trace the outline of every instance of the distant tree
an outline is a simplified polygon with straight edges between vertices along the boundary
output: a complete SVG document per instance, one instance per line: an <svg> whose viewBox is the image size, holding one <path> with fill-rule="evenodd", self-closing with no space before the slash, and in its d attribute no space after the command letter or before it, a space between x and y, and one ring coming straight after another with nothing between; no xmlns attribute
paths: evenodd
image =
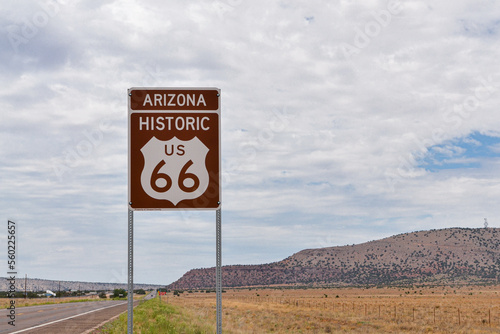
<svg viewBox="0 0 500 334"><path fill-rule="evenodd" d="M98 296L100 297L98 298L104 299L108 298L107 297L106 293L104 292L100 292Z"/></svg>
<svg viewBox="0 0 500 334"><path fill-rule="evenodd" d="M114 289L113 294L113 298L116 298L127 297L127 291L124 289Z"/></svg>
<svg viewBox="0 0 500 334"><path fill-rule="evenodd" d="M27 297L30 298L39 298L38 294L34 292L29 291L28 293L27 291Z"/></svg>

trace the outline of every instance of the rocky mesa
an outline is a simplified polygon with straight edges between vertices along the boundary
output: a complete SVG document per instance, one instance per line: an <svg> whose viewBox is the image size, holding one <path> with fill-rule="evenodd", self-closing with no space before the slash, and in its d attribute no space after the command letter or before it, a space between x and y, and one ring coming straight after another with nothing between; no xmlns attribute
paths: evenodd
<svg viewBox="0 0 500 334"><path fill-rule="evenodd" d="M356 245L342 246L303 250L279 262L257 265L238 265L222 266L222 287L263 286L278 285L338 286L353 285L386 285L404 283L431 283L440 284L463 283L472 284L497 282L500 275L500 228L448 228L444 229L406 233ZM168 287L172 289L207 289L215 287L215 268L192 269Z"/></svg>

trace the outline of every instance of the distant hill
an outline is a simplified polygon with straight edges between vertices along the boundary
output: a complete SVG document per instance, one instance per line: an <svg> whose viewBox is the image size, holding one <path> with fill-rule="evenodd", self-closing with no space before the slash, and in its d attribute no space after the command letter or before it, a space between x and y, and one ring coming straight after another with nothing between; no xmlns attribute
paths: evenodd
<svg viewBox="0 0 500 334"><path fill-rule="evenodd" d="M445 229L413 232L355 245L303 250L281 261L262 265L238 265L224 266L222 270L222 286L228 287L282 285L382 285L402 283L469 283L473 284L497 282L500 275L500 228L449 228ZM213 288L215 284L215 268L191 270L168 287L175 289Z"/></svg>
<svg viewBox="0 0 500 334"><path fill-rule="evenodd" d="M32 292L50 290L55 292L59 291L69 291L67 290L76 291L91 291L104 290L111 291L115 289L127 289L129 285L122 283L107 283L72 281L60 281L32 278L27 278L26 283L27 291L34 291ZM134 289L140 289L149 290L165 286L149 284L134 284ZM25 277L16 277L16 290L20 291L24 291L25 287ZM5 278L0 278L0 291L9 291L9 281Z"/></svg>

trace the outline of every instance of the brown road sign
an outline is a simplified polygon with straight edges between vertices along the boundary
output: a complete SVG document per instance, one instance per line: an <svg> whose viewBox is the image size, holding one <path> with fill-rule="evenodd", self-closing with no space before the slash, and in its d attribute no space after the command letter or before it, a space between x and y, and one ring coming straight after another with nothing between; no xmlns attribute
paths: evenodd
<svg viewBox="0 0 500 334"><path fill-rule="evenodd" d="M130 88L129 93L129 207L134 210L218 209L220 204L220 90L216 88Z"/></svg>

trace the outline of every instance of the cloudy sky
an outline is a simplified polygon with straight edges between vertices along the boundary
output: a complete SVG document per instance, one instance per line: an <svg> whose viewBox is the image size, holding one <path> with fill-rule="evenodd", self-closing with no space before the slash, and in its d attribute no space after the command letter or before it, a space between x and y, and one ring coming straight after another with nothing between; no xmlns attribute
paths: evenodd
<svg viewBox="0 0 500 334"><path fill-rule="evenodd" d="M482 227L486 217L491 226L500 226L500 116L500 66L500 3L490 0L424 1L347 0L277 1L222 0L176 1L141 0L73 1L65 0L19 1L7 0L0 11L0 109L0 211L1 215L0 242L6 259L7 219L18 223L18 275L48 279L127 282L127 121L127 89L131 87L219 87L222 91L223 264L257 264L280 260L302 249L360 243L410 231L452 227ZM135 212L135 282L169 284L191 268L215 266L215 211L188 212Z"/></svg>

